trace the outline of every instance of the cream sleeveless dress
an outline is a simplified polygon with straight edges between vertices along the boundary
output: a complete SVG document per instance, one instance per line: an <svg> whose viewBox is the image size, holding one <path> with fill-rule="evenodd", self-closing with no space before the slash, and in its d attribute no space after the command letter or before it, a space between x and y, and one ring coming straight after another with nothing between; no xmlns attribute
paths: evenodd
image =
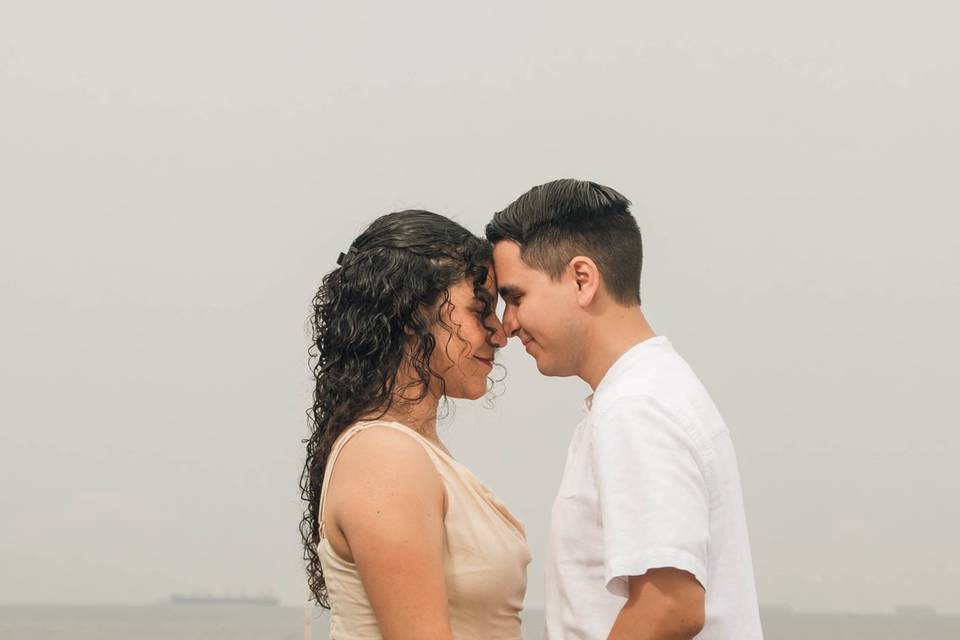
<svg viewBox="0 0 960 640"><path fill-rule="evenodd" d="M338 556L325 536L323 524L323 504L333 469L341 450L356 433L373 426L391 428L407 434L423 446L441 477L447 494L443 566L446 584L450 624L455 640L521 640L520 614L526 587L526 567L531 560L522 523L510 514L505 505L466 468L441 449L409 427L395 422L371 421L356 423L339 437L328 458L320 504L320 541L318 551L331 607L330 640L382 640L375 617L355 565Z"/></svg>

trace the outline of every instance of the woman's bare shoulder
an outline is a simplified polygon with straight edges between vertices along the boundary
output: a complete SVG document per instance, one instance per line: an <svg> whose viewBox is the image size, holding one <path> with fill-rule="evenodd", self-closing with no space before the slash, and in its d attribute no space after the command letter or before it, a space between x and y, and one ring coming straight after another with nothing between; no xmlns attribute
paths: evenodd
<svg viewBox="0 0 960 640"><path fill-rule="evenodd" d="M352 434L341 450L331 477L331 489L341 494L377 494L387 491L442 491L442 481L425 446L414 433L404 433L398 428L380 424L369 424Z"/></svg>

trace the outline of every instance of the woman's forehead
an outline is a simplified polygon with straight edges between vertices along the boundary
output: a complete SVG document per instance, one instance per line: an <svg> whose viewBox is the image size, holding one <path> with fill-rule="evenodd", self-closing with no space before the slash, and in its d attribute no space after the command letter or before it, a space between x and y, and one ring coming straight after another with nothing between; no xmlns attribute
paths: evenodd
<svg viewBox="0 0 960 640"><path fill-rule="evenodd" d="M472 277L467 276L449 287L449 294L452 300L470 301L476 294L474 281ZM491 296L497 297L497 282L496 277L491 266L488 272L486 280L483 286Z"/></svg>

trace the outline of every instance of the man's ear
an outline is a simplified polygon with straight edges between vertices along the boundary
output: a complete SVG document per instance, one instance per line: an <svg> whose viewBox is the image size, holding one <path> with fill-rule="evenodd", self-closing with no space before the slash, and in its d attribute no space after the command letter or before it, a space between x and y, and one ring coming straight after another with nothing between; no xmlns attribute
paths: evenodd
<svg viewBox="0 0 960 640"><path fill-rule="evenodd" d="M576 294L578 304L582 307L589 306L597 296L601 284L600 279L600 273L595 262L587 256L576 256L569 262L568 267L577 288Z"/></svg>

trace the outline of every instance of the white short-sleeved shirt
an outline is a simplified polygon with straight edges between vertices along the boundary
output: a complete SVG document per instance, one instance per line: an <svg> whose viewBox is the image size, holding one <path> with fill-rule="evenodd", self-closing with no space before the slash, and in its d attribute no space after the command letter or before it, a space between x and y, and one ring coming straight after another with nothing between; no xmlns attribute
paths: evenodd
<svg viewBox="0 0 960 640"><path fill-rule="evenodd" d="M692 573L705 589L706 620L700 640L758 640L762 635L737 462L728 429L702 384L666 338L658 335L635 346L616 360L585 404L586 415L573 435L559 491L553 507L546 567L546 620L548 640L605 640L628 595L628 577L641 575L653 568L673 567Z"/></svg>

